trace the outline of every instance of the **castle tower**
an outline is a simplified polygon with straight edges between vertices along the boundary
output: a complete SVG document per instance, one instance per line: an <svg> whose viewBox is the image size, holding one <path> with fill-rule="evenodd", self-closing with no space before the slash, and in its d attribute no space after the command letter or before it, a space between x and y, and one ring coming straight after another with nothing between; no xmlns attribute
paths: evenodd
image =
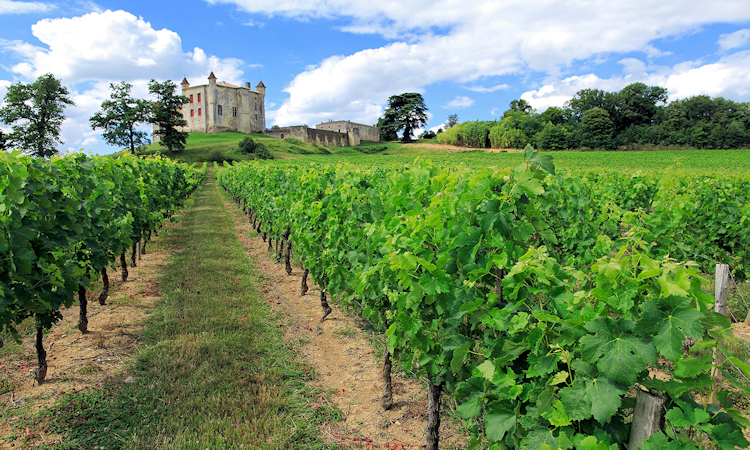
<svg viewBox="0 0 750 450"><path fill-rule="evenodd" d="M263 80L261 80L256 87L256 91L262 95L264 98L265 94L265 90L266 88L262 81Z"/></svg>
<svg viewBox="0 0 750 450"><path fill-rule="evenodd" d="M190 87L190 84L186 78L186 76L182 81L181 83L182 91Z"/></svg>
<svg viewBox="0 0 750 450"><path fill-rule="evenodd" d="M213 72L211 72L208 78L209 84L206 93L206 100L207 105L205 115L206 113L206 124L208 133L212 133L216 132L216 113L217 91L217 79Z"/></svg>

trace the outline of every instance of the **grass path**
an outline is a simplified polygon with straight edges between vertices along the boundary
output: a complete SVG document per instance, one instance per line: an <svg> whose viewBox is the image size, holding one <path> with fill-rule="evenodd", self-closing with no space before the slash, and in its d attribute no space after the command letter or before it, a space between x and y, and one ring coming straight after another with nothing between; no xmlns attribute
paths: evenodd
<svg viewBox="0 0 750 450"><path fill-rule="evenodd" d="M339 413L330 409L309 407L322 394L310 384L312 369L297 360L291 345L283 341L276 315L269 309L258 290L259 276L248 260L235 233L231 217L227 213L210 171L207 181L194 195L195 204L184 213L182 226L174 227L165 242L177 250L162 279L162 299L147 321L141 349L128 373L99 390L69 396L48 414L53 432L67 435L65 448L217 449L222 448L281 449L319 449L329 447L319 439L316 424L336 418Z"/></svg>

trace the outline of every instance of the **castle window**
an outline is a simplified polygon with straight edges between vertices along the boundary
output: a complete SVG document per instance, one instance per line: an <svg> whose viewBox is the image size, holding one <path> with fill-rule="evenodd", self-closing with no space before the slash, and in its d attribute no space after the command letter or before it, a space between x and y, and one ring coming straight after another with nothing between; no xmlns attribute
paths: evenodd
<svg viewBox="0 0 750 450"><path fill-rule="evenodd" d="M201 112L202 112L200 107L198 110L198 116L201 116Z"/></svg>
<svg viewBox="0 0 750 450"><path fill-rule="evenodd" d="M258 118L257 114L254 115L254 116L254 117L257 122Z"/></svg>
<svg viewBox="0 0 750 450"><path fill-rule="evenodd" d="M200 104L201 100L201 95L199 92L197 95L197 100Z"/></svg>
<svg viewBox="0 0 750 450"><path fill-rule="evenodd" d="M190 103L193 103L193 94L191 94L190 97Z"/></svg>
<svg viewBox="0 0 750 450"><path fill-rule="evenodd" d="M190 112L190 117L194 117L194 110L191 109Z"/></svg>
<svg viewBox="0 0 750 450"><path fill-rule="evenodd" d="M255 111L257 111L257 104L253 105L255 106Z"/></svg>
<svg viewBox="0 0 750 450"><path fill-rule="evenodd" d="M219 116L223 115L223 110L221 105L218 105L218 114Z"/></svg>
<svg viewBox="0 0 750 450"><path fill-rule="evenodd" d="M232 115L233 117L237 117L237 109L236 107L232 107Z"/></svg>

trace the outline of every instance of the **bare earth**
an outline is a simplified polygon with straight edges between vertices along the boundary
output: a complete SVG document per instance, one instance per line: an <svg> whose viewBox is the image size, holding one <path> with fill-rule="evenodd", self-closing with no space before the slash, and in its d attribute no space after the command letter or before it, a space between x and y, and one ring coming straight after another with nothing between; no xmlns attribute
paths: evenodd
<svg viewBox="0 0 750 450"><path fill-rule="evenodd" d="M0 360L0 380L9 382L13 387L12 391L0 396L0 412L27 407L32 413L52 405L64 394L100 387L105 379L114 376L127 376L123 372L135 353L143 330L143 323L146 313L159 300L159 288L158 283L163 267L171 255L164 249L152 252L150 244L135 268L129 268L128 282L122 283L119 269L109 271L110 293L106 306L100 306L97 300L98 292L88 292L88 334L82 335L77 328L79 310L77 306L62 311L64 318L45 335L44 344L48 352L48 370L46 380L41 386L32 377L37 364L33 337L25 338L19 357ZM44 431L21 427L18 416L13 418L0 424L0 436L25 436L10 443L0 442L0 449L11 449L42 446L61 442L61 438Z"/></svg>
<svg viewBox="0 0 750 450"><path fill-rule="evenodd" d="M475 150L483 151L487 153L498 153L502 152L515 153L520 153L525 150L519 149L495 149L473 148L462 147L447 145L428 143L414 143L412 144L405 144L411 149L418 149L422 148L432 150L442 150L450 153L454 152L471 151L477 151Z"/></svg>
<svg viewBox="0 0 750 450"><path fill-rule="evenodd" d="M363 335L354 317L346 314L332 302L333 313L322 323L318 323L322 314L319 288L308 280L310 289L305 296L300 296L301 269L296 265L291 275L286 274L284 262L278 263L273 255L268 252L268 245L250 226L246 218L235 215L236 231L250 258L254 260L266 279L261 287L271 305L289 318L283 323L285 338L304 342L299 351L306 361L316 368L323 385L333 390L332 401L344 414L344 420L339 424L323 426L322 431L323 437L346 448L379 448L394 449L417 448L425 445L425 434L427 406L427 392L422 382L404 377L403 373L394 373L393 382L395 408L383 412L379 402L383 387L381 374L383 348L375 348ZM440 433L440 449L458 449L466 439L443 412ZM237 208L234 203L225 203L228 209Z"/></svg>

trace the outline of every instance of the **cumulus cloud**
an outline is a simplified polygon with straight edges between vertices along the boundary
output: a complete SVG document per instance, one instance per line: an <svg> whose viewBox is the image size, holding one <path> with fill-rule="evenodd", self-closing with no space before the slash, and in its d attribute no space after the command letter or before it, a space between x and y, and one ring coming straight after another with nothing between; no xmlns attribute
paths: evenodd
<svg viewBox="0 0 750 450"><path fill-rule="evenodd" d="M732 33L720 35L719 39L717 43L722 50L728 50L743 47L750 43L750 29L743 29Z"/></svg>
<svg viewBox="0 0 750 450"><path fill-rule="evenodd" d="M32 26L32 33L43 45L34 45L21 41L0 39L0 48L14 55L16 63L7 68L21 79L31 81L44 73L52 73L68 87L76 106L65 109L66 119L62 126L61 135L66 147L75 148L94 146L101 150L100 131L92 131L88 120L100 107L103 100L110 96L109 84L125 80L133 85L132 96L139 98L148 98L148 79L162 80L184 75L194 84L203 84L212 70L223 80L235 84L242 84L244 62L236 58L222 58L207 54L203 49L196 47L189 51L183 50L180 35L168 29L155 30L148 21L124 11L94 12L77 17L41 20ZM4 82L0 80L0 94L4 95L6 88Z"/></svg>
<svg viewBox="0 0 750 450"><path fill-rule="evenodd" d="M107 80L112 81L155 78L164 79L174 77L175 73L185 74L189 77L205 78L212 69L221 74L222 78L233 83L240 83L242 61L235 58L221 58L207 55L201 48L194 48L192 52L184 52L179 34L167 29L156 30L148 22L125 11L94 12L77 17L41 20L32 26L32 33L46 47L34 46L20 41L0 41L0 46L17 54L21 60L10 69L25 79L33 79L44 73L51 73L71 84L89 80Z"/></svg>
<svg viewBox="0 0 750 450"><path fill-rule="evenodd" d="M469 107L474 105L475 101L469 97L463 96L458 96L444 105L442 107L446 109L461 109Z"/></svg>
<svg viewBox="0 0 750 450"><path fill-rule="evenodd" d="M39 2L28 2L8 0L0 0L0 14L16 14L31 13L46 12L55 8L55 6L47 3Z"/></svg>
<svg viewBox="0 0 750 450"><path fill-rule="evenodd" d="M623 2L548 2L541 8L538 3L522 0L465 2L456 0L374 1L365 8L356 0L282 0L271 2L260 0L205 0L209 3L233 4L240 10L259 16L271 17L278 15L306 21L333 18L350 21L340 29L351 32L379 34L394 41L382 47L329 58L299 74L284 90L291 96L278 110L276 122L280 124L307 122L327 118L333 110L341 114L353 114L360 120L370 123L375 121L389 95L402 92L416 92L433 83L446 81L470 83L485 77L543 73L553 80L572 75L581 62L597 63L607 61L612 55L639 52L648 58L657 58L667 53L655 47L654 40L695 32L708 23L740 23L750 20L750 9L743 0L725 1L706 9L704 0L692 0L662 3L657 9L647 0ZM622 63L632 73L640 68L630 62Z"/></svg>

